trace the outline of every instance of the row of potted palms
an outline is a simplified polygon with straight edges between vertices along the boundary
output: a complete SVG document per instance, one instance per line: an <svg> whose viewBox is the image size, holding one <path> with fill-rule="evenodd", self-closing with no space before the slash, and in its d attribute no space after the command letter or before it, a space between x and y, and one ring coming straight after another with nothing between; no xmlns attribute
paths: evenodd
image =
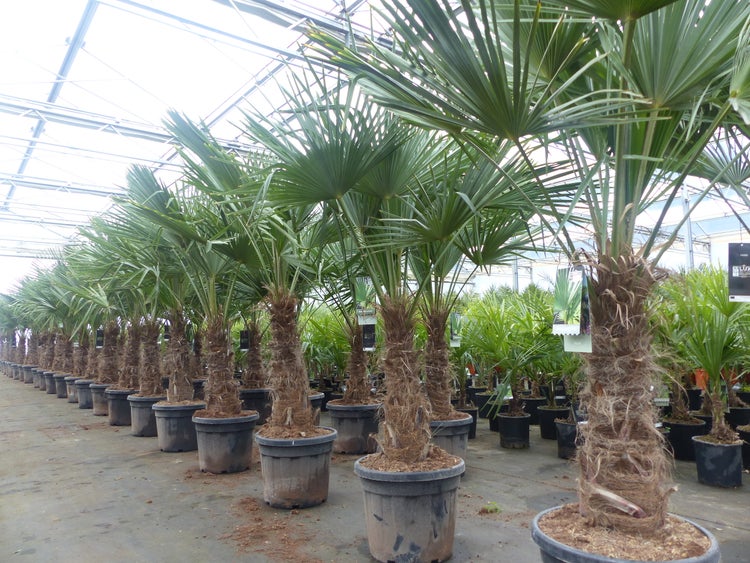
<svg viewBox="0 0 750 563"><path fill-rule="evenodd" d="M581 395L589 416L578 458L580 470L578 514L597 528L652 535L661 533L667 521L669 463L661 434L655 429L652 390L659 373L652 356L647 297L661 275L655 264L677 237L686 213L674 228L667 226L670 204L678 200L690 175L704 178L698 201L720 185L737 188L748 178L748 86L750 59L746 48L750 32L748 6L733 2L707 4L701 0L680 0L613 2L606 0L495 1L423 2L416 0L392 0L384 4L384 17L392 33L392 44L354 45L320 30L313 33L323 59L343 69L374 96L376 101L428 130L444 131L473 149L510 145L530 166L558 153L567 159L578 189L566 207L528 201L528 208L574 264L584 266L590 279L592 351L586 358L587 385ZM568 549L542 532L544 523L567 513L559 509L539 516L533 523L533 536L547 557L566 560ZM589 246L581 244L574 211L587 210ZM640 229L637 219L646 210L655 210L647 229ZM488 152L484 155L502 170L503 162ZM550 185L541 173L534 175L538 184ZM747 194L739 188L736 195L747 205ZM591 556L575 549L579 561ZM717 558L716 545L708 558Z"/></svg>
<svg viewBox="0 0 750 563"><path fill-rule="evenodd" d="M430 412L451 417L440 374L446 373L445 324L462 281L453 274L463 262L474 268L503 262L544 235L575 263L589 270L593 351L586 359L587 386L582 394L589 418L580 455L579 512L597 526L654 534L666 523L669 467L661 435L653 426L652 388L658 372L652 356L647 297L660 275L655 265L679 231L665 228L670 204L677 199L689 174L706 178L698 199L720 186L741 187L747 163L748 7L740 1L706 4L700 0L612 2L604 0L532 2L432 2L389 0L383 8L394 38L391 47L352 44L315 30L309 33L325 63L343 69L351 83L312 67L296 77L287 90L289 113L279 118L249 113L241 130L260 149L240 155L216 142L204 128L173 112L168 121L185 163L185 183L166 188L145 168L132 169L127 198L62 260L67 270L79 256L97 275L89 278L73 268L72 284L101 319L78 320L75 329L108 325L126 296L143 298L148 305L128 321L139 324L157 315L187 317L208 336L207 410L234 416L240 407L232 386L227 330L241 296L249 308L263 303L271 315L271 373L275 407L260 439L305 438L316 431L296 321L299 304L313 286L338 281L330 293L353 294L357 278L370 278L384 328L383 368L387 392L378 454L356 464L366 488L367 515L384 511L383 475L410 475L443 455L430 445ZM373 520L370 550L380 560L394 559L413 545L427 561L449 557L453 539L431 543L429 531L387 524ZM419 310L427 321L426 369L435 376L428 401L421 388L413 335ZM438 476L454 499L462 463L448 457ZM635 219L647 208L658 210L651 229L643 232ZM556 550L535 520L533 536L548 549ZM581 251L582 224L589 225L590 251ZM434 516L452 537L451 514ZM101 251L112 242L122 244L123 255ZM131 276L121 291L106 281ZM166 304L157 314L149 306L158 302ZM263 494L273 504L273 486ZM404 532L413 542L395 542ZM353 306L347 312L355 328ZM358 330L350 331L355 348Z"/></svg>
<svg viewBox="0 0 750 563"><path fill-rule="evenodd" d="M464 462L430 443L433 418L444 425L457 415L450 403L450 370L445 338L448 316L465 279L456 276L466 263L470 269L503 262L529 246L534 230L529 228L526 200L551 196L531 181L533 175L510 153L496 155L506 161L512 180L472 151L463 150L448 137L419 130L379 109L355 87L341 82L329 91L313 68L291 84L289 101L295 121L248 115L243 129L249 140L263 148L240 155L221 146L204 127L173 111L166 120L184 163L184 177L178 186L163 186L151 170L136 166L129 172L127 192L110 211L82 232L81 243L65 250L54 272L39 274L76 306L69 313L75 329L58 335L57 342L70 341L73 333L104 327L104 348L116 341L118 328L154 343L153 325L166 319L170 326L170 347L187 344L186 325L203 334L202 367L205 378L205 403L187 404L192 375L183 362L192 355L174 351L167 400L153 405L158 421L187 406L195 424L246 419L235 383L229 329L235 318L248 318L255 307L264 306L269 318L269 384L273 397L271 416L255 437L260 447L265 500L275 507L303 507L324 502L328 492L327 469L336 430L316 426L298 326L300 303L314 291L339 307L348 324L351 345L347 390L355 391L367 374L353 300L359 278L369 278L384 329L382 368L385 374L384 414L378 441L380 452L358 462L356 469L367 484L366 502L408 502L377 490L386 481L395 480L397 489L414 480L412 472L439 464L437 491L450 497L452 507ZM454 519L433 513L434 524L446 529L437 543L425 522L416 523L414 546L424 538L426 553L444 553L452 544ZM56 295L41 293L53 306L22 322L36 334L41 323L55 325L62 313ZM420 311L427 328L425 367L427 385L424 393L414 337ZM290 459L306 458L299 475L289 478ZM122 369L120 387L133 388L133 369ZM114 367L103 370L110 385L118 371ZM373 404L367 384L364 398L343 397ZM389 522L392 534L405 532L400 523ZM428 470L422 481L436 481ZM554 191L554 197L562 197L564 186ZM141 381L141 395L149 393Z"/></svg>

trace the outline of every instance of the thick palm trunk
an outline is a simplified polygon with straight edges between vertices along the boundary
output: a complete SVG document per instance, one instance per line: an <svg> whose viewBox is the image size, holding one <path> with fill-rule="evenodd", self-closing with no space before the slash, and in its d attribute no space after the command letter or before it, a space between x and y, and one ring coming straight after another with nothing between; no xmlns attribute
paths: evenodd
<svg viewBox="0 0 750 563"><path fill-rule="evenodd" d="M39 337L34 333L32 333L29 338L28 343L28 351L26 360L29 365L38 365L38 351Z"/></svg>
<svg viewBox="0 0 750 563"><path fill-rule="evenodd" d="M386 396L384 403L384 420L379 441L387 460L409 464L425 460L430 450L430 432L429 428L430 410L419 380L414 343L414 318L409 312L409 304L406 298L389 299L381 304L381 313L385 329L385 352L383 364L385 375Z"/></svg>
<svg viewBox="0 0 750 563"><path fill-rule="evenodd" d="M245 365L245 369L242 380L243 387L247 389L257 389L265 387L266 383L266 375L263 364L261 345L262 337L260 329L257 322L251 322L247 327L249 335L248 340L249 342Z"/></svg>
<svg viewBox="0 0 750 563"><path fill-rule="evenodd" d="M90 344L89 339L89 335L85 333L81 334L78 347L74 348L73 363L73 374L80 378L86 378L87 367L89 356L89 348Z"/></svg>
<svg viewBox="0 0 750 563"><path fill-rule="evenodd" d="M229 333L225 316L220 311L215 317L208 319L206 330L206 349L205 354L207 378L205 389L205 394L207 406L206 410L213 415L228 416L236 416L242 411L239 397L238 384L233 378L233 352L230 345Z"/></svg>
<svg viewBox="0 0 750 563"><path fill-rule="evenodd" d="M46 332L41 335L42 347L40 361L41 366L46 370L51 370L53 365L55 352L54 345L54 333Z"/></svg>
<svg viewBox="0 0 750 563"><path fill-rule="evenodd" d="M123 351L120 357L120 366L117 387L121 389L138 389L138 376L139 350L142 328L139 323L132 323L123 335L124 340Z"/></svg>
<svg viewBox="0 0 750 563"><path fill-rule="evenodd" d="M141 328L138 355L139 394L142 396L149 396L151 397L163 395L161 379L161 363L159 343L158 341L161 327L159 322L151 319L145 321Z"/></svg>
<svg viewBox="0 0 750 563"><path fill-rule="evenodd" d="M451 403L450 367L449 354L445 337L448 315L448 311L435 311L428 315L425 321L427 332L427 340L425 346L425 385L432 411L432 420L447 420L456 418L457 414Z"/></svg>
<svg viewBox="0 0 750 563"><path fill-rule="evenodd" d="M589 423L583 428L583 444L579 451L580 478L579 483L580 507L582 513L597 525L614 527L620 530L649 533L663 526L666 517L668 496L671 492L669 463L663 437L656 427L657 413L653 403L652 385L656 384L658 372L652 358L651 339L645 307L648 294L655 281L654 275L646 262L632 255L616 260L604 256L595 267L591 299L592 325L592 353L587 358L587 384L580 398L587 410Z"/></svg>
<svg viewBox="0 0 750 563"><path fill-rule="evenodd" d="M367 367L367 354L363 349L363 339L361 327L356 322L351 326L349 338L351 349L347 362L346 371L347 375L346 386L342 401L345 404L367 404L372 402L371 386L368 378Z"/></svg>
<svg viewBox="0 0 750 563"><path fill-rule="evenodd" d="M300 340L297 328L296 297L285 290L276 290L269 293L271 340L270 346L271 352L270 370L271 374L271 385L274 395L270 426L277 429L306 432L313 428L313 419L314 415L309 399L310 391L309 382L304 365Z"/></svg>
<svg viewBox="0 0 750 563"><path fill-rule="evenodd" d="M187 324L184 316L181 311L173 311L169 317L171 332L167 353L167 369L169 376L169 384L167 392L168 402L176 403L193 399L194 389L192 381L190 365L191 352L186 333Z"/></svg>
<svg viewBox="0 0 750 563"><path fill-rule="evenodd" d="M104 339L103 346L99 352L98 365L97 381L101 383L113 383L117 381L118 377L118 358L120 327L116 321L109 321L104 328Z"/></svg>

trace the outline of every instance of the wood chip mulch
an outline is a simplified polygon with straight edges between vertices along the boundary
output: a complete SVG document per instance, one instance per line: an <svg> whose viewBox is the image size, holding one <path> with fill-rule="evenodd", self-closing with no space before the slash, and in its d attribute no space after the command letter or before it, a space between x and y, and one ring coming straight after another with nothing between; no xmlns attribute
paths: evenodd
<svg viewBox="0 0 750 563"><path fill-rule="evenodd" d="M710 541L702 532L688 522L669 516L663 529L651 535L624 534L611 529L591 526L579 513L577 505L572 504L550 513L541 518L539 522L540 529L551 538L575 548L613 558L642 561L667 561L690 558L705 553L710 546Z"/></svg>

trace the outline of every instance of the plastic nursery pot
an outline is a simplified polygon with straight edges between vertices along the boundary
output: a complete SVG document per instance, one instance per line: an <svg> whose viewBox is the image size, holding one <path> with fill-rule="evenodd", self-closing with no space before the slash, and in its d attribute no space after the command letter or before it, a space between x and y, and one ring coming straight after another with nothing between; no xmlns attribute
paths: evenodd
<svg viewBox="0 0 750 563"><path fill-rule="evenodd" d="M530 427L529 423L531 415L527 414L520 416L512 416L501 413L497 417L499 423L500 443L501 447L511 449L522 449L530 447L530 440L529 433Z"/></svg>
<svg viewBox="0 0 750 563"><path fill-rule="evenodd" d="M132 389L115 389L107 388L104 393L108 404L108 419L111 426L131 426L131 411L130 404L127 399L129 395L133 395L136 391Z"/></svg>
<svg viewBox="0 0 750 563"><path fill-rule="evenodd" d="M270 418L272 405L271 393L271 389L267 388L261 388L257 389L239 389L240 400L242 403L242 410L253 410L258 412L259 417L256 422L256 426L262 425Z"/></svg>
<svg viewBox="0 0 750 563"><path fill-rule="evenodd" d="M264 501L272 507L289 509L310 507L322 504L328 497L331 451L338 433L332 428L327 428L330 432L326 435L303 438L281 439L265 437L257 433L255 439L259 447L264 488Z"/></svg>
<svg viewBox="0 0 750 563"><path fill-rule="evenodd" d="M455 531L457 491L465 466L463 459L454 467L422 472L391 472L375 470L362 466L362 458L355 463L354 471L360 478L364 494L364 507L368 544L371 555L379 561L447 561L452 555Z"/></svg>
<svg viewBox="0 0 750 563"><path fill-rule="evenodd" d="M556 440L557 434L555 423L555 419L566 419L570 411L569 407L557 407L541 406L537 409L539 421L540 434L542 439Z"/></svg>
<svg viewBox="0 0 750 563"><path fill-rule="evenodd" d="M46 392L46 381L45 370L41 368L37 368L38 384L37 388L41 391Z"/></svg>
<svg viewBox="0 0 750 563"><path fill-rule="evenodd" d="M166 396L141 396L132 394L127 397L130 408L131 430L131 435L139 437L157 437L156 417L152 407L155 403L166 400Z"/></svg>
<svg viewBox="0 0 750 563"><path fill-rule="evenodd" d="M539 546L542 563L627 563L627 560L613 558L580 550L557 541L544 533L539 526L539 520L548 513L558 510L559 506L546 510L536 515L532 522L531 531L532 540ZM669 561L662 563L719 563L721 556L718 541L709 531L689 520L679 517L682 520L688 522L710 539L710 547L703 555L689 558Z"/></svg>
<svg viewBox="0 0 750 563"><path fill-rule="evenodd" d="M450 420L436 420L429 423L432 436L431 439L432 443L451 454L465 459L467 453L469 434L473 420L470 414L466 414L466 416L460 419Z"/></svg>
<svg viewBox="0 0 750 563"><path fill-rule="evenodd" d="M25 384L33 384L34 380L34 375L32 370L37 366L29 365L22 366L23 376L23 380Z"/></svg>
<svg viewBox="0 0 750 563"><path fill-rule="evenodd" d="M531 415L530 422L531 425L538 425L539 423L538 407L546 405L548 401L546 398L528 397L521 400L524 404L524 411Z"/></svg>
<svg viewBox="0 0 750 563"><path fill-rule="evenodd" d="M192 417L195 411L205 408L205 403L172 404L166 402L153 404L152 408L155 414L157 430L158 444L162 452L178 452L193 451L197 449L197 436Z"/></svg>
<svg viewBox="0 0 750 563"><path fill-rule="evenodd" d="M53 380L55 384L56 398L67 398L67 385L64 379L71 374L59 373L55 373L53 376Z"/></svg>
<svg viewBox="0 0 750 563"><path fill-rule="evenodd" d="M104 392L111 384L97 383L92 383L90 386L92 398L93 410L93 414L96 416L108 416L108 402Z"/></svg>
<svg viewBox="0 0 750 563"><path fill-rule="evenodd" d="M45 389L47 394L56 394L56 387L54 377L54 372L50 371L45 371L43 374L46 382Z"/></svg>
<svg viewBox="0 0 750 563"><path fill-rule="evenodd" d="M469 440L472 440L476 438L476 434L478 418L478 408L474 407L467 407L465 408L457 408L456 411L467 413L472 417L472 421L470 425L468 437Z"/></svg>
<svg viewBox="0 0 750 563"><path fill-rule="evenodd" d="M77 390L75 385L75 381L79 378L73 375L69 375L65 377L65 382L67 393L67 401L70 403L78 403Z"/></svg>
<svg viewBox="0 0 750 563"><path fill-rule="evenodd" d="M75 382L76 392L78 399L78 405L79 409L93 409L93 401L91 393L90 386L94 381L90 379L77 379Z"/></svg>
<svg viewBox="0 0 750 563"><path fill-rule="evenodd" d="M738 429L738 433L742 442L742 451L743 469L750 469L750 430L744 430Z"/></svg>
<svg viewBox="0 0 750 563"><path fill-rule="evenodd" d="M706 441L703 436L697 436L692 438L694 444L696 465L698 481L702 484L725 488L734 488L742 485L742 443L730 444L719 444Z"/></svg>
<svg viewBox="0 0 750 563"><path fill-rule="evenodd" d="M378 433L380 404L342 404L338 402L329 402L327 406L331 420L331 425L337 432L337 436L333 444L333 451L337 453L356 454L371 453L376 451L377 444L373 436Z"/></svg>
<svg viewBox="0 0 750 563"><path fill-rule="evenodd" d="M577 447L578 425L575 423L556 421L557 443L557 454L560 459L573 459L576 455Z"/></svg>
<svg viewBox="0 0 750 563"><path fill-rule="evenodd" d="M200 470L216 474L241 472L246 470L250 467L252 459L253 432L259 417L256 411L238 416L226 418L213 418L193 416L192 420L195 425L199 463Z"/></svg>
<svg viewBox="0 0 750 563"><path fill-rule="evenodd" d="M313 421L314 425L320 425L320 412L321 412L325 395L323 392L309 394L309 398L311 406L314 411L317 410L316 418Z"/></svg>
<svg viewBox="0 0 750 563"><path fill-rule="evenodd" d="M673 453L673 457L678 460L691 461L695 461L695 450L692 438L706 433L706 423L702 420L696 419L696 423L691 423L667 420L663 422L664 426L670 429L667 438Z"/></svg>

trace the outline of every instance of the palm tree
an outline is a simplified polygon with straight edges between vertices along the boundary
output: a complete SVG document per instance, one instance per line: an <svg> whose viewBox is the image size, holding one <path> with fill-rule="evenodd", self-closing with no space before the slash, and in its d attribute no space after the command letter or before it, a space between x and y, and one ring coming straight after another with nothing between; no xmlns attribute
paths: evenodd
<svg viewBox="0 0 750 563"><path fill-rule="evenodd" d="M513 146L530 165L559 150L569 157L581 188L567 207L526 202L573 262L583 261L591 276L592 354L587 357L588 388L582 395L589 414L584 446L579 453L579 495L581 511L595 524L646 532L661 528L666 518L669 466L660 434L655 430L651 388L656 372L651 353L645 306L647 294L660 275L654 266L678 232L669 230L666 244L656 245L665 227L666 214L705 148L715 141L717 131L736 120L732 107L747 117L750 61L740 35L750 8L744 3L726 2L707 5L702 0L621 2L590 0L550 2L542 9L534 2L461 1L460 5L414 0L392 0L383 7L396 39L392 51L372 44L362 52L320 32L312 32L328 62L342 67L383 106L426 128L443 130L482 151L481 133ZM581 257L568 218L578 205L588 210L593 249ZM664 205L651 230L644 232L637 225L638 214L660 202ZM744 137L738 152L748 152L748 142Z"/></svg>
<svg viewBox="0 0 750 563"><path fill-rule="evenodd" d="M252 298L248 303L266 302L269 311L271 360L269 367L274 398L272 415L264 432L295 436L314 434L314 416L309 399L309 382L304 365L297 326L298 302L309 286L315 263L317 243L309 239L315 232L306 229L312 219L313 206L279 209L269 201L268 192L276 176L264 155L252 153L243 161L222 147L207 131L176 112L171 112L167 124L183 148L188 183L211 201L217 216L216 227L206 241L213 241L215 251L234 264L234 274Z"/></svg>
<svg viewBox="0 0 750 563"><path fill-rule="evenodd" d="M212 200L197 193L183 198L172 194L154 178L153 172L143 168L132 168L129 176L132 188L131 197L125 201L131 217L153 222L169 234L159 233L161 243L171 241L170 251L176 260L170 267L178 269L172 277L174 282L161 289L167 292L189 290L192 299L189 303L200 315L200 323L205 329L206 350L205 355L207 379L206 388L206 409L214 416L237 416L241 410L237 385L233 378L233 352L229 337L230 320L235 311L233 301L237 271L235 263L214 247L219 243L217 234L222 232L221 219ZM170 322L174 323L172 338L184 345L183 313L186 302L179 303L173 298L187 295L172 293ZM157 266L169 268L159 262Z"/></svg>

